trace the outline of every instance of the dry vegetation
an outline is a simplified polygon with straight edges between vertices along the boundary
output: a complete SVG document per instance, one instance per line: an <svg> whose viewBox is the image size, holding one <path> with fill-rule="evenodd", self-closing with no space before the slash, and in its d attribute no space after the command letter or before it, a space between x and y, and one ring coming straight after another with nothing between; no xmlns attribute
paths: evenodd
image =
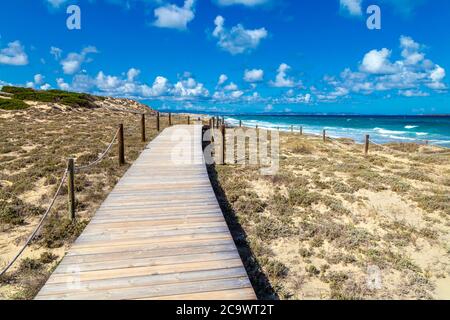
<svg viewBox="0 0 450 320"><path fill-rule="evenodd" d="M0 299L28 299L33 297L59 262L70 244L81 232L106 196L144 147L140 134L140 116L128 111L153 113L148 108L135 102L122 99L98 99L95 103L96 107L69 106L58 103L32 102L28 101L29 109L12 111L0 110L0 270L15 255L35 227L50 201L54 193L65 168L68 157L76 157L76 165L84 165L96 159L105 149L116 132L119 123L124 123L127 166L118 167L117 150L116 144L106 159L94 168L76 175L77 219L74 224L67 219L67 189L64 188L42 230L22 257L10 271L0 279ZM147 138L151 139L156 136L155 116L147 114ZM162 128L168 125L168 118L164 117L160 119ZM184 121L179 117L173 117L173 123Z"/></svg>
<svg viewBox="0 0 450 320"><path fill-rule="evenodd" d="M321 139L290 134L281 134L281 159L279 172L274 176L262 176L257 167L233 165L211 167L210 171L216 191L256 292L260 298L307 299L450 299L450 156L447 150L425 146L401 144L390 145L390 149L372 146L369 157L362 154L363 146L345 140L323 143Z"/></svg>

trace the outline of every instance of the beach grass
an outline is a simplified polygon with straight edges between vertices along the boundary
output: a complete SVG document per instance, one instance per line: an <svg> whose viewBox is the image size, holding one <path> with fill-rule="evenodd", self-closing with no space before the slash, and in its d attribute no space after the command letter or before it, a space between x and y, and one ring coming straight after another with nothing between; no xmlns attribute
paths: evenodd
<svg viewBox="0 0 450 320"><path fill-rule="evenodd" d="M262 176L258 166L230 164L210 168L212 182L259 299L450 299L450 253L448 244L450 239L450 188L448 184L450 164L450 158L445 149L415 144L391 144L387 147L371 146L368 156L364 155L364 146L350 141L339 143L332 141L323 142L315 137L281 132L280 167L274 176ZM368 281L375 281L376 286L368 285Z"/></svg>
<svg viewBox="0 0 450 320"><path fill-rule="evenodd" d="M113 137L120 123L124 123L126 166L118 166L117 143L114 144L112 150L102 162L86 171L75 174L76 200L76 222L68 220L67 189L65 185L42 229L22 256L9 272L0 279L0 299L30 299L36 294L51 272L60 261L68 247L82 231L97 209L120 178L138 156L148 142L157 135L155 114L148 107L126 99L102 99L94 100L95 106L87 108L77 103L71 105L58 102L26 101L28 109L12 111L0 110L0 212L0 268L5 267L7 263L18 251L25 240L32 232L49 204L67 164L67 158L74 157L77 166L83 166L95 160L105 149ZM141 142L140 123L140 115L131 112L147 112L146 119L147 143ZM187 122L184 117L174 115L172 119L174 124ZM168 118L165 114L161 119L161 128L168 127Z"/></svg>

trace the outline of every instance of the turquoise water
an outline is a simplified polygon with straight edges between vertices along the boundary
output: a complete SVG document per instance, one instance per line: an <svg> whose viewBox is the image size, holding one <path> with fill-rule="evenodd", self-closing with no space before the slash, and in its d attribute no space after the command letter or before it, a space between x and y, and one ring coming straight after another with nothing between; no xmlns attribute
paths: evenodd
<svg viewBox="0 0 450 320"><path fill-rule="evenodd" d="M450 147L450 116L444 116L440 117L436 116L319 116L315 115L301 116L296 115L292 116L244 115L237 116L226 116L225 121L230 124L237 125L241 119L244 125L253 127L257 125L261 128L272 129L280 128L280 130L289 131L292 124L297 131L301 125L305 133L321 134L323 129L327 129L327 136L338 138L351 138L358 142L363 142L365 135L369 134L371 140L377 143L398 142L409 142L428 143L441 146Z"/></svg>

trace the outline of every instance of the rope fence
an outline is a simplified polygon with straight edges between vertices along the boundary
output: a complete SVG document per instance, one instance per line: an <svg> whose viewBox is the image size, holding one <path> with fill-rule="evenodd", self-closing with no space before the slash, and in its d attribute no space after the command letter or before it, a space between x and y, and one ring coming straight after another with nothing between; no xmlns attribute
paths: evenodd
<svg viewBox="0 0 450 320"><path fill-rule="evenodd" d="M450 152L435 152L431 153L423 152L411 152L398 150L391 147L383 144L377 143L371 139L369 135L365 135L365 138L363 144L364 148L363 151L366 156L369 152L370 144L377 146L385 150L388 150L399 155L405 156L409 155L432 156L438 156L449 155ZM318 138L319 139L323 139L323 142L327 142L327 140L330 140L340 148L348 150L350 146L342 143L338 140L343 138L334 138L329 136L326 129L323 130L322 134L312 133L305 133L303 126L297 127L291 126L284 131L292 133L299 133L301 136ZM262 130L270 130L268 131L276 130L280 131L280 127L274 128L260 128L257 124L254 128ZM230 125L234 128L241 127L245 127L245 124L243 124L242 120L239 120L239 125ZM418 139L416 143L421 142L425 145L429 146L428 141ZM251 128L248 125L247 128ZM298 127L298 131L296 130Z"/></svg>
<svg viewBox="0 0 450 320"><path fill-rule="evenodd" d="M84 171L93 167L99 163L104 159L111 149L119 133L119 129L118 128L112 140L104 152L101 154L99 156L96 160L86 165L77 167L77 166L73 169L75 169L75 172L79 172Z"/></svg>
<svg viewBox="0 0 450 320"><path fill-rule="evenodd" d="M69 209L69 218L74 221L75 217L75 196L74 177L75 173L85 171L99 164L104 160L111 150L116 140L118 140L118 151L119 165L125 165L124 132L123 124L120 124L111 141L103 152L99 155L97 159L83 166L74 166L75 161L72 158L68 159L68 164L61 178L56 191L49 205L33 231L19 251L0 273L1 277L13 266L41 229L46 219L49 215L64 184L67 180ZM140 123L141 123L141 129L142 141L146 142L145 131L145 117L146 113L130 111L128 113L138 114L142 116ZM160 132L160 115L157 111L156 118L156 130ZM171 113L168 113L170 127L172 124L172 117ZM118 109L113 111L127 112L128 111ZM188 115L187 123L190 124L190 118Z"/></svg>
<svg viewBox="0 0 450 320"><path fill-rule="evenodd" d="M0 272L0 276L2 276L8 271L21 255L34 238L41 228L46 218L49 214L58 196L67 177L68 172L67 168L63 174L56 192L55 193L50 204L35 229L29 237L25 243L19 251L3 270Z"/></svg>
<svg viewBox="0 0 450 320"><path fill-rule="evenodd" d="M63 185L67 180L68 186L69 208L69 216L71 220L75 219L75 199L74 174L88 170L102 162L110 152L116 140L118 140L118 151L119 165L125 165L124 131L123 124L120 124L111 141L97 159L83 166L74 166L74 159L69 159L68 164L61 178L57 189L46 211L39 221L36 227L20 250L0 273L2 277L15 263L32 241L41 228L45 220L51 211L61 191ZM209 127L214 130L211 136L213 141L218 142L221 147L216 163L221 164L225 164L225 118L216 116L209 119ZM348 149L349 146L341 143L338 139L327 136L325 128L322 135L312 133L304 134L303 127L299 127L299 134L306 137L310 136L323 139L324 143L331 139L338 147ZM387 146L375 142L366 135L364 152L367 154L369 149L369 143L394 152L400 154L405 155L405 153ZM141 129L142 141L146 142L145 131L145 113L130 112L141 115ZM440 152L436 153L416 153L420 155L432 156L436 155L440 156L450 154L450 152ZM160 120L160 113L156 112L156 132L161 131ZM169 126L172 126L172 114L168 113ZM191 124L191 119L189 115L187 117L187 124ZM222 138L218 140L217 133L220 131ZM247 157L244 159L236 159L236 162L245 161ZM294 128L292 125L290 132L295 133ZM242 127L242 121L239 121L239 127ZM199 117L196 121L200 121ZM261 128L258 130L265 130Z"/></svg>

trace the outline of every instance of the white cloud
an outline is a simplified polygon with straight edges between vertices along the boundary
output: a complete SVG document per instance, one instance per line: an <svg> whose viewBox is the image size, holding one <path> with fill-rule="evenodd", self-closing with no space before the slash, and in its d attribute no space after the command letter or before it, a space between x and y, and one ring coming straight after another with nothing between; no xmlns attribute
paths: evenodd
<svg viewBox="0 0 450 320"><path fill-rule="evenodd" d="M147 93L150 93L150 96L162 96L168 93L168 92L170 88L170 84L168 79L162 76L157 76L154 81L150 91ZM146 95L145 93L144 96Z"/></svg>
<svg viewBox="0 0 450 320"><path fill-rule="evenodd" d="M263 80L264 76L264 71L261 69L254 69L250 70L245 70L244 75L244 80L247 82L259 82Z"/></svg>
<svg viewBox="0 0 450 320"><path fill-rule="evenodd" d="M385 48L379 50L372 50L365 55L362 62L360 69L362 71L374 74L383 74L392 73L395 71L395 67L390 63L389 58L391 55L391 51Z"/></svg>
<svg viewBox="0 0 450 320"><path fill-rule="evenodd" d="M47 83L44 83L45 78L46 77L41 74L37 74L33 76L33 81L30 81L25 84L26 87L31 88L43 90L47 90L51 88L51 85Z"/></svg>
<svg viewBox="0 0 450 320"><path fill-rule="evenodd" d="M54 56L55 60L59 60L61 57L62 53L62 49L55 47L52 46L50 49L50 54Z"/></svg>
<svg viewBox="0 0 450 320"><path fill-rule="evenodd" d="M342 9L346 11L351 15L357 16L361 16L362 14L362 8L361 6L362 0L340 0L340 5Z"/></svg>
<svg viewBox="0 0 450 320"><path fill-rule="evenodd" d="M270 0L216 0L217 4L223 6L240 5L247 6L251 7L260 5L265 4L270 2Z"/></svg>
<svg viewBox="0 0 450 320"><path fill-rule="evenodd" d="M431 72L430 77L433 82L438 82L442 81L445 77L446 73L444 69L438 65L436 65L435 69Z"/></svg>
<svg viewBox="0 0 450 320"><path fill-rule="evenodd" d="M43 82L45 77L44 76L40 74L36 74L34 77L34 83L38 85L41 85Z"/></svg>
<svg viewBox="0 0 450 320"><path fill-rule="evenodd" d="M49 5L55 8L58 8L65 3L69 1L67 0L46 0Z"/></svg>
<svg viewBox="0 0 450 320"><path fill-rule="evenodd" d="M402 49L401 56L405 59L405 63L414 65L418 63L423 60L424 60L425 55L419 51L421 47L421 46L410 37L405 36L401 36L400 41L400 46Z"/></svg>
<svg viewBox="0 0 450 320"><path fill-rule="evenodd" d="M132 68L128 70L127 75L128 81L134 81L135 78L139 75L141 71L137 69L133 68Z"/></svg>
<svg viewBox="0 0 450 320"><path fill-rule="evenodd" d="M24 48L21 44L20 41L16 41L9 43L7 47L0 50L0 64L4 64L8 65L19 66L27 65L28 63L28 57L26 53L25 52Z"/></svg>
<svg viewBox="0 0 450 320"><path fill-rule="evenodd" d="M97 49L96 48L92 46L88 46L83 49L81 53L69 53L66 58L61 61L60 64L62 65L63 71L66 74L71 75L76 73L80 70L82 65L86 60L87 55L91 53L98 53Z"/></svg>
<svg viewBox="0 0 450 320"><path fill-rule="evenodd" d="M245 29L243 25L239 24L235 26L228 30L224 27L225 19L221 16L217 16L214 22L215 24L215 28L213 32L213 36L218 39L218 46L224 50L234 55L239 54L245 53L257 48L262 40L268 36L267 30L265 28L253 29Z"/></svg>
<svg viewBox="0 0 450 320"><path fill-rule="evenodd" d="M224 74L222 74L219 76L218 85L222 85L223 84L228 80L228 76Z"/></svg>
<svg viewBox="0 0 450 320"><path fill-rule="evenodd" d="M223 90L228 91L234 91L238 89L237 85L234 83L232 82L223 88L225 89Z"/></svg>
<svg viewBox="0 0 450 320"><path fill-rule="evenodd" d="M194 78L190 77L178 81L174 86L173 91L174 95L182 97L206 97L209 95L209 91L206 89L202 83L198 83Z"/></svg>
<svg viewBox="0 0 450 320"><path fill-rule="evenodd" d="M66 90L66 91L70 89L70 85L63 80L65 79L59 78L57 80L57 86L62 90Z"/></svg>
<svg viewBox="0 0 450 320"><path fill-rule="evenodd" d="M417 90L413 90L409 89L410 90L401 90L398 92L400 96L401 95L407 97L425 97L431 95L428 93Z"/></svg>
<svg viewBox="0 0 450 320"><path fill-rule="evenodd" d="M36 74L34 77L34 84L39 85L43 84L45 76L44 78L44 76L40 74Z"/></svg>
<svg viewBox="0 0 450 320"><path fill-rule="evenodd" d="M432 89L437 90L442 90L446 89L446 85L442 82L446 76L446 72L444 68L443 68L438 65L436 65L429 75L430 80L431 78L431 83L428 83L427 86Z"/></svg>
<svg viewBox="0 0 450 320"><path fill-rule="evenodd" d="M209 97L209 92L202 83L197 82L194 78L186 74L176 84L172 85L168 79L163 76L157 76L154 80L152 84L138 82L136 78L140 73L139 69L131 68L126 73L121 76L108 75L101 71L94 77L83 74L79 74L75 75L70 84L66 82L61 78L57 79L58 87L64 90L69 90L83 92L92 92L96 94L125 97L140 98L149 98L154 97L179 99L183 100L197 98Z"/></svg>
<svg viewBox="0 0 450 320"><path fill-rule="evenodd" d="M446 90L447 86L444 82L446 74L445 69L429 60L421 50L423 46L414 41L411 37L400 36L400 59L393 62L390 59L393 52L386 48L379 50L370 50L364 57L359 66L359 71L355 72L347 68L342 72L338 78L332 77L325 77L325 81L334 88L331 93L327 92L320 92L323 98L329 100L347 96L351 93L357 93L366 95L378 92L395 90L398 95L409 97L414 97L429 96L428 90L434 90L438 92Z"/></svg>
<svg viewBox="0 0 450 320"><path fill-rule="evenodd" d="M282 63L279 67L277 71L277 73L275 81L272 81L271 84L275 87L284 87L288 88L289 87L293 87L296 85L293 79L288 77L287 73L291 68L290 66L284 63Z"/></svg>
<svg viewBox="0 0 450 320"><path fill-rule="evenodd" d="M240 90L236 90L232 92L231 95L232 98L237 99L241 98L244 94L244 92Z"/></svg>
<svg viewBox="0 0 450 320"><path fill-rule="evenodd" d="M192 21L195 17L194 8L195 0L186 0L183 7L179 7L173 4L169 4L155 9L154 12L156 19L154 23L154 26L162 28L171 28L181 30L187 29L187 24Z"/></svg>

